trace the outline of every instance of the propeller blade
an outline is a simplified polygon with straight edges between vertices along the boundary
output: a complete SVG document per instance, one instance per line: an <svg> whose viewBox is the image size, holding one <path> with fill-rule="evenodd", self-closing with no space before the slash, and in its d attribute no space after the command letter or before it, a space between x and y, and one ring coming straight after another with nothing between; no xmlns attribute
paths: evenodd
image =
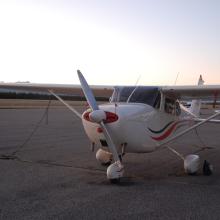
<svg viewBox="0 0 220 220"><path fill-rule="evenodd" d="M104 123L105 122L101 122L100 124L103 130L104 135L106 139L106 141L110 150L113 155L113 157L115 161L116 162L120 162L120 160L117 152L116 147L107 128Z"/></svg>
<svg viewBox="0 0 220 220"><path fill-rule="evenodd" d="M80 71L81 70L77 70L78 75L82 88L83 91L87 101L89 105L93 111L95 110L99 110L97 103L94 97L93 93L88 84L83 75Z"/></svg>
<svg viewBox="0 0 220 220"><path fill-rule="evenodd" d="M82 73L78 70L77 71L78 75L83 91L87 101L92 109L93 111L98 110L99 110L99 108L96 101L91 89L90 88ZM107 128L103 121L101 121L100 124L101 128L102 127L104 135L106 139L106 141L110 150L113 155L114 160L120 164L120 160L117 152L116 147Z"/></svg>

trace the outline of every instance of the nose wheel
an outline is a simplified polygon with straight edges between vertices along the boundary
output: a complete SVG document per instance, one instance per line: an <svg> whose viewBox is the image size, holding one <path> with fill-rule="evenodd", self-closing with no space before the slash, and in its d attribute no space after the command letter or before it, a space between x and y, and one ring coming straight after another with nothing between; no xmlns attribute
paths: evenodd
<svg viewBox="0 0 220 220"><path fill-rule="evenodd" d="M116 162L110 165L107 169L107 179L111 180L110 181L110 182L115 183L116 183L120 182L120 178L123 177L124 171L124 167L121 163L120 161L116 161Z"/></svg>
<svg viewBox="0 0 220 220"><path fill-rule="evenodd" d="M111 163L113 159L113 157L112 153L109 152L101 149L99 149L96 153L96 157L97 161L98 161L104 166L109 166Z"/></svg>

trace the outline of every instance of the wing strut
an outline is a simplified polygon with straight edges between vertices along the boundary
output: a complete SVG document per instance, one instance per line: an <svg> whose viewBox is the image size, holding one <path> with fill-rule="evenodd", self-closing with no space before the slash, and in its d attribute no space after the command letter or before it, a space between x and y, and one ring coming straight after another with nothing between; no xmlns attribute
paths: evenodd
<svg viewBox="0 0 220 220"><path fill-rule="evenodd" d="M159 147L163 146L168 143L169 143L178 138L189 132L194 129L204 124L214 118L218 116L219 114L220 116L220 111L218 111L218 112L200 122L181 132L176 135L165 141L160 143L158 146Z"/></svg>
<svg viewBox="0 0 220 220"><path fill-rule="evenodd" d="M61 102L71 111L78 117L81 119L81 114L75 109L66 102L59 96L52 91L53 90L48 90L48 92L54 96Z"/></svg>

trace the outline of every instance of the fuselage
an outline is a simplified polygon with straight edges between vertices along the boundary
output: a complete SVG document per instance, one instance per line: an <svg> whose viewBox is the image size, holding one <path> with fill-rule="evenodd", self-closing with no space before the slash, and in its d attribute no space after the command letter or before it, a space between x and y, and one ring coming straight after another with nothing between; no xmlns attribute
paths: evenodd
<svg viewBox="0 0 220 220"><path fill-rule="evenodd" d="M122 146L126 146L126 152L139 153L146 153L151 152L157 150L160 143L169 138L177 132L187 128L191 125L191 120L185 117L169 114L165 112L146 104L140 103L111 103L107 104L99 105L99 108L107 112L112 113L112 118L104 123L108 128L112 138L113 139L119 153L121 150ZM88 116L91 110L89 109L83 113L82 121L83 121L84 128L91 142L100 147L108 147L100 125L91 121Z"/></svg>

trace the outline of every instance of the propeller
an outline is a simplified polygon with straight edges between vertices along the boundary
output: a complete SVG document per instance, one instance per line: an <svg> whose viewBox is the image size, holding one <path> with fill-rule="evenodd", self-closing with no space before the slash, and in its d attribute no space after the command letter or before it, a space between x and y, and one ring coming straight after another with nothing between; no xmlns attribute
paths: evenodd
<svg viewBox="0 0 220 220"><path fill-rule="evenodd" d="M84 94L89 105L93 112L91 113L91 118L93 118L92 116L95 115L95 116L97 115L101 117L95 117L100 119L99 120L95 122L99 123L103 131L106 141L116 163L122 168L122 164L121 163L117 152L116 147L111 137L110 131L109 131L107 127L104 123L103 121L104 117L102 116L104 111L100 110L98 106L92 91L80 70L77 70L78 75Z"/></svg>

